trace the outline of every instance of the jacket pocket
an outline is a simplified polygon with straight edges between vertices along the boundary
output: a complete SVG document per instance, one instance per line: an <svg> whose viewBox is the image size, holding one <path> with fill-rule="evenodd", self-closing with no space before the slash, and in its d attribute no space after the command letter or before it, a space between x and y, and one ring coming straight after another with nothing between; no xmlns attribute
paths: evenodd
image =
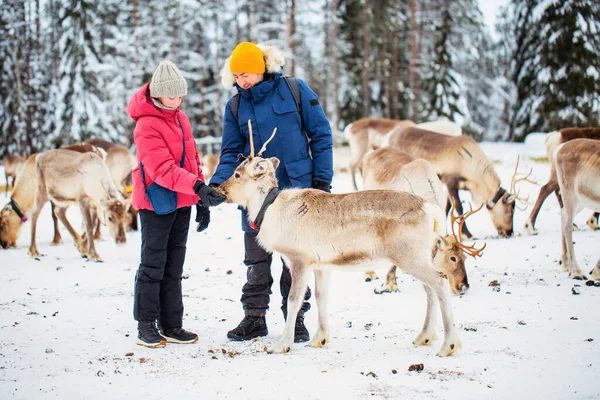
<svg viewBox="0 0 600 400"><path fill-rule="evenodd" d="M313 163L312 159L302 159L295 161L286 163L285 168L291 183L293 187L300 188L308 188L312 187L313 169Z"/></svg>
<svg viewBox="0 0 600 400"><path fill-rule="evenodd" d="M279 131L280 130L283 132L287 132L295 130L301 130L301 118L295 103L293 102L283 101L281 102L274 102L272 106L276 119L276 123Z"/></svg>

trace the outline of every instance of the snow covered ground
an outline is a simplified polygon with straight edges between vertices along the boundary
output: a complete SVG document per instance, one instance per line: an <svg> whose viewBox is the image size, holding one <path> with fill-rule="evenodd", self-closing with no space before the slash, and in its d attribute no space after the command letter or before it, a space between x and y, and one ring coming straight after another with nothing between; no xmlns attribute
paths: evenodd
<svg viewBox="0 0 600 400"><path fill-rule="evenodd" d="M288 355L268 355L263 349L280 337L283 328L278 281L281 265L275 262L272 308L267 316L270 336L248 343L228 342L226 332L236 326L243 316L239 298L245 275L239 213L234 205L222 205L212 211L212 224L203 234L190 230L184 280L185 327L199 333L200 341L192 345L169 345L163 349L148 349L135 345L136 326L132 316L133 279L139 261L140 233L129 233L127 245L118 248L104 231L105 239L96 245L104 263L91 263L81 259L63 227L64 245L51 248L52 230L49 206L43 210L38 229L38 247L45 256L38 260L28 258L29 223L23 229L16 249L0 250L0 399L140 399L144 398L261 399L381 398L426 399L586 399L599 398L600 322L598 311L600 287L587 287L584 282L569 280L556 262L560 252L559 210L553 195L545 203L538 221L539 236L527 236L522 228L529 211L517 211L515 219L516 237L499 239L485 210L469 220L472 233L488 243L482 259L469 259L467 266L471 288L466 295L451 299L463 347L454 357L440 358L435 355L442 343L438 340L432 347L416 347L411 344L423 324L426 297L420 284L407 275L399 274L400 293L375 295L372 288L382 282L365 283L360 272L333 273L330 305L332 341L328 349L315 349L296 344ZM583 230L574 233L576 255L585 273L593 267L600 256L600 232L593 232L584 224L590 213L584 210L575 221ZM483 148L496 163L504 187L509 187L515 155L524 150L523 145L483 143ZM349 174L340 170L347 158L347 149L336 151L335 193L350 190ZM534 175L542 183L547 179L549 165L535 163ZM310 333L316 332L316 308L306 315ZM80 225L79 211L72 206L68 214L75 227ZM534 199L539 188L525 183L522 188ZM423 363L423 372L408 372L409 365ZM487 286L495 279L501 286ZM577 284L580 295L571 293Z"/></svg>

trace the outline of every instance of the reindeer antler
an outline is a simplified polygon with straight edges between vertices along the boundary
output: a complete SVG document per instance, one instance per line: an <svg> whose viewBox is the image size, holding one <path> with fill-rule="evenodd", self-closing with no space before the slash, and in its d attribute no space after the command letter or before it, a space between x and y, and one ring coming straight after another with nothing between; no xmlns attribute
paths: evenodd
<svg viewBox="0 0 600 400"><path fill-rule="evenodd" d="M250 149L250 153L248 157L250 159L252 159L254 156L254 151L253 134L251 121L249 118L248 123L249 133Z"/></svg>
<svg viewBox="0 0 600 400"><path fill-rule="evenodd" d="M277 129L278 128L274 128L274 130L272 134L269 139L265 142L260 150L257 155L259 157L261 157L263 152L266 151L266 147L269 142L273 139L276 133Z"/></svg>
<svg viewBox="0 0 600 400"><path fill-rule="evenodd" d="M483 204L475 210L473 210L470 204L470 211L458 216L454 216L455 206L454 199L451 199L452 206L450 211L451 221L451 227L452 233L455 238L458 247L466 254L471 256L475 258L482 255L482 251L486 248L486 242L479 250L475 246L476 242L469 246L465 245L462 241L462 229L465 222L468 217L473 214L481 210L483 206ZM454 225L456 221L458 224L458 234L455 232Z"/></svg>
<svg viewBox="0 0 600 400"><path fill-rule="evenodd" d="M518 168L519 166L520 156L518 155L513 175L511 179L511 187L508 195L514 196L514 201L518 201L522 204L524 204L524 208L518 207L520 210L524 211L529 203L529 195L525 198L520 197L520 190L516 190L516 186L519 181L523 181L535 184L537 185L537 182L529 179L533 169L533 167L531 167L528 173L524 177L517 178Z"/></svg>

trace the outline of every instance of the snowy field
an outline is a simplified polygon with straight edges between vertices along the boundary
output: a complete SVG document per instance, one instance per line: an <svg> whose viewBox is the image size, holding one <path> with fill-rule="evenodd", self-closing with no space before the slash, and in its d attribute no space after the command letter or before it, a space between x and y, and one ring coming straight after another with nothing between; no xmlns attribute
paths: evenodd
<svg viewBox="0 0 600 400"><path fill-rule="evenodd" d="M466 262L471 287L466 295L451 299L463 347L457 355L442 359L435 355L441 345L440 339L430 347L415 347L411 343L421 329L425 312L425 294L420 284L407 275L399 274L400 293L375 295L373 289L381 280L365 284L361 272L333 273L330 304L332 342L328 349L315 349L296 344L288 355L268 355L263 349L280 338L283 328L278 281L282 265L275 263L272 307L267 316L270 335L250 343L228 342L225 334L244 317L239 300L246 273L243 263L243 239L236 205L222 205L212 211L212 222L208 230L198 234L191 226L184 280L185 327L201 335L196 345L169 345L163 349L148 349L135 345L136 325L132 316L133 281L139 259L140 233L129 233L127 245L118 248L104 230L105 239L96 245L104 263L92 263L80 258L66 230L62 228L65 245L51 248L52 228L49 205L42 211L38 232L38 247L45 256L38 260L28 258L30 226L25 224L16 249L0 250L0 399L139 399L154 398L213 399L344 399L377 398L431 399L600 399L598 376L600 368L600 287L587 287L584 281L569 280L556 261L560 255L559 210L553 195L545 203L538 220L539 236L527 236L522 226L530 210L515 213L515 237L499 240L486 210L469 220L471 232L488 245L482 258ZM584 272L591 270L600 256L600 232L593 232L584 224L591 212L584 210L575 221L582 230L574 233L575 251ZM495 162L504 187L509 187L514 161L523 145L483 143L484 150ZM344 171L347 149L336 152L336 176L333 184L334 192L350 191L349 175ZM535 163L534 177L544 184L550 171L547 164ZM315 304L307 316L307 327L315 334L317 313ZM69 216L75 227L80 225L79 210L71 206ZM524 183L523 188L534 200L539 188ZM422 372L408 371L410 365L423 363ZM500 286L487 286L496 279ZM530 164L526 157L522 163L524 168ZM571 292L577 284L580 295Z"/></svg>

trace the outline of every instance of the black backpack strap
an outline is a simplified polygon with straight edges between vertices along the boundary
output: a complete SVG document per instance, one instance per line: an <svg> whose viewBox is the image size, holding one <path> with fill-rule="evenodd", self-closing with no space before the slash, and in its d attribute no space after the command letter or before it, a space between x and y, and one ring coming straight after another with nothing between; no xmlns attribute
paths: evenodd
<svg viewBox="0 0 600 400"><path fill-rule="evenodd" d="M239 93L235 94L230 100L230 109L235 119L239 126L238 114L239 104Z"/></svg>
<svg viewBox="0 0 600 400"><path fill-rule="evenodd" d="M298 82L296 78L292 77L285 76L283 77L291 92L297 107L299 114L302 114L301 99L300 90Z"/></svg>

